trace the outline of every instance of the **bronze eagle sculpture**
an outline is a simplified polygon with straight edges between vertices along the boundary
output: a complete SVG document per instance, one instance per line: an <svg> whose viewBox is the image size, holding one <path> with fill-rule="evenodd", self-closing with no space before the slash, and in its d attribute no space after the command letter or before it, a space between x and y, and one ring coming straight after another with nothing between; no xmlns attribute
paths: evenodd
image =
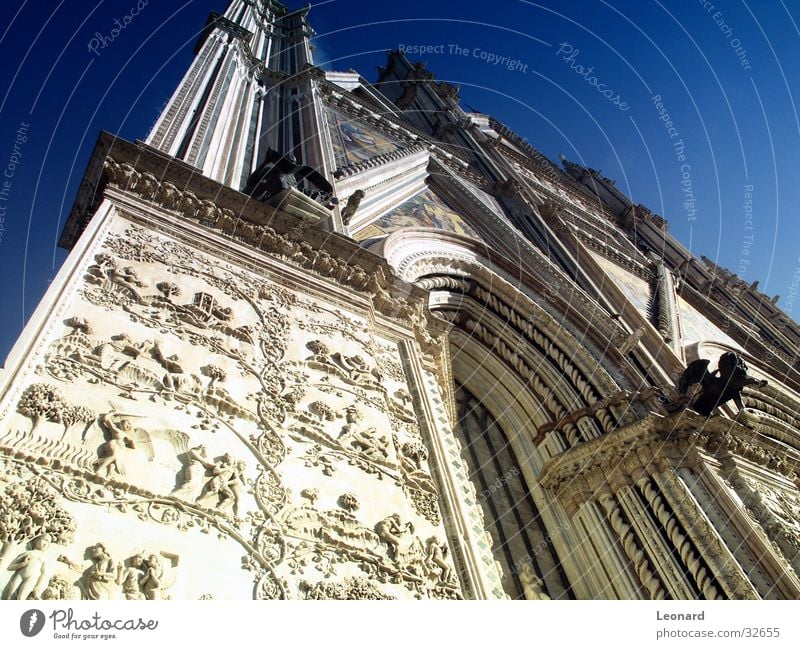
<svg viewBox="0 0 800 649"><path fill-rule="evenodd" d="M680 395L687 395L693 385L699 384L702 388L691 403L686 403L695 411L707 417L717 408L732 400L742 410L744 406L741 397L742 390L749 385L766 386L768 381L756 379L748 375L748 369L744 360L734 352L726 352L721 355L718 364L718 368L712 372L708 369L710 361L706 359L699 359L690 363L679 378L677 388Z"/></svg>

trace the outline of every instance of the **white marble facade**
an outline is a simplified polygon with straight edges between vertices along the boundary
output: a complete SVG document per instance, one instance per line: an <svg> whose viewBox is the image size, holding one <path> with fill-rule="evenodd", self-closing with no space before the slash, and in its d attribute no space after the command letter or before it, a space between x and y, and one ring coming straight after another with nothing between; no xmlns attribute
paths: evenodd
<svg viewBox="0 0 800 649"><path fill-rule="evenodd" d="M445 535L436 488L400 354L398 332L381 331L364 311L335 295L334 301L276 275L256 274L126 220L114 212L78 265L81 277L58 300L57 315L3 399L0 446L6 451L0 482L0 512L6 529L0 585L6 598L19 597L32 584L31 596L129 599L286 597L457 598L462 596Z"/></svg>

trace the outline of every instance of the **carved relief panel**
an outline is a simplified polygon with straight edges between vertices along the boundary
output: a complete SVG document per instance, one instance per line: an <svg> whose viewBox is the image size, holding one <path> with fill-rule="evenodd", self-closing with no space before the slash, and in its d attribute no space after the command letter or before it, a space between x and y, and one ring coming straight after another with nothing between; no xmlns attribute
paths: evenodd
<svg viewBox="0 0 800 649"><path fill-rule="evenodd" d="M754 521L759 524L777 552L782 555L798 576L800 576L800 497L793 485L781 484L774 480L767 480L742 470L739 470L731 476L731 484L741 499L745 510Z"/></svg>
<svg viewBox="0 0 800 649"><path fill-rule="evenodd" d="M60 318L0 405L0 446L6 469L0 487L0 516L14 523L4 532L0 584L4 597L118 598L139 599L231 597L286 598L456 598L462 595L445 540L435 485L395 339L379 334L363 314L212 257L118 218L92 253ZM25 488L45 493L49 514L24 510Z"/></svg>

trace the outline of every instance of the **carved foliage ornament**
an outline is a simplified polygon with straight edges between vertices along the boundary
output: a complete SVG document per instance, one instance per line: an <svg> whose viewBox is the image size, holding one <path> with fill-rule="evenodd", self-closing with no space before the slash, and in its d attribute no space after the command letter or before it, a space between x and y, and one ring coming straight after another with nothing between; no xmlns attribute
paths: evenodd
<svg viewBox="0 0 800 649"><path fill-rule="evenodd" d="M297 542L287 542L284 535L297 528L296 508L278 470L289 452L281 434L282 422L297 421L309 383L303 369L285 362L290 321L289 307L303 302L296 295L202 257L189 249L133 226L125 237L112 234L89 270L83 295L90 303L126 315L137 326L109 338L84 317L67 318L68 333L53 343L45 355L44 371L59 385L41 381L28 386L17 403L17 412L30 419L38 433L20 438L30 461L42 462L58 471L49 478L67 499L110 507L181 529L215 529L237 541L245 551L244 565L254 573L256 597L284 598L293 595L286 571L307 553ZM304 533L316 559L315 569L324 574L340 563L355 563L368 579L403 585L418 596L460 597L460 591L444 546L435 541L427 545L410 532L413 525L385 519L374 530L357 522L358 493L343 494L340 511L309 514L330 532ZM427 470L425 449L415 445L414 425L399 443L387 431L384 446L374 446L382 435L362 429L355 406L349 412L340 445L364 467L381 467L408 488L413 505L433 523L439 520L436 492ZM105 557L105 546L91 549L93 568L70 558L83 578L71 581L62 575L46 588L51 596L69 596L71 587L101 598L106 592L99 577L86 577L93 570L104 575L115 572L113 592L132 598L167 597L167 573L168 558L134 547L127 557ZM400 414L408 418L410 396L402 389L390 394L383 386L384 376L370 356L332 352L321 338L308 349L327 370L331 390L350 389L359 401L387 414L394 428ZM80 411L64 395L81 383L112 391L126 399L144 400L152 411L196 416L193 431L157 430L147 419L113 399L99 413L85 407ZM133 453L147 466L159 459L180 462L170 489L148 488L147 481L126 465ZM235 439L255 459L256 479L247 479L242 455L209 453L197 436L209 432ZM199 370L189 370L183 358L170 349L187 345L203 348L208 358ZM245 398L234 398L227 388L235 372L261 388ZM309 411L327 426L334 411L321 399ZM210 290L184 291L182 277L206 280ZM54 424L65 427L60 441L37 440ZM388 448L401 445L406 469L389 457ZM151 280L154 263L169 269L170 277ZM85 443L89 434L102 441L93 458ZM88 473L104 487L91 486L81 477ZM40 545L54 541L39 533ZM252 323L239 320L246 310Z"/></svg>

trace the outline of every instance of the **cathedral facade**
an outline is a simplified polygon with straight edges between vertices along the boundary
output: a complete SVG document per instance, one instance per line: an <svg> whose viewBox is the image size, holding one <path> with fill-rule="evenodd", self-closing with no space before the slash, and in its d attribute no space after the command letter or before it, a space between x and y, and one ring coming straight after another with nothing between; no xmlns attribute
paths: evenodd
<svg viewBox="0 0 800 649"><path fill-rule="evenodd" d="M800 597L800 377L796 358L800 329L768 298L707 258L697 259L669 233L665 220L631 201L599 173L564 160L556 165L492 116L462 110L458 90L400 52L390 52L374 83L354 71L332 72L313 66L307 10L291 11L276 0L232 0L223 14L211 14L196 46L194 60L145 141L130 142L101 133L60 241L71 253L0 373L0 591L5 599L791 599Z"/></svg>

